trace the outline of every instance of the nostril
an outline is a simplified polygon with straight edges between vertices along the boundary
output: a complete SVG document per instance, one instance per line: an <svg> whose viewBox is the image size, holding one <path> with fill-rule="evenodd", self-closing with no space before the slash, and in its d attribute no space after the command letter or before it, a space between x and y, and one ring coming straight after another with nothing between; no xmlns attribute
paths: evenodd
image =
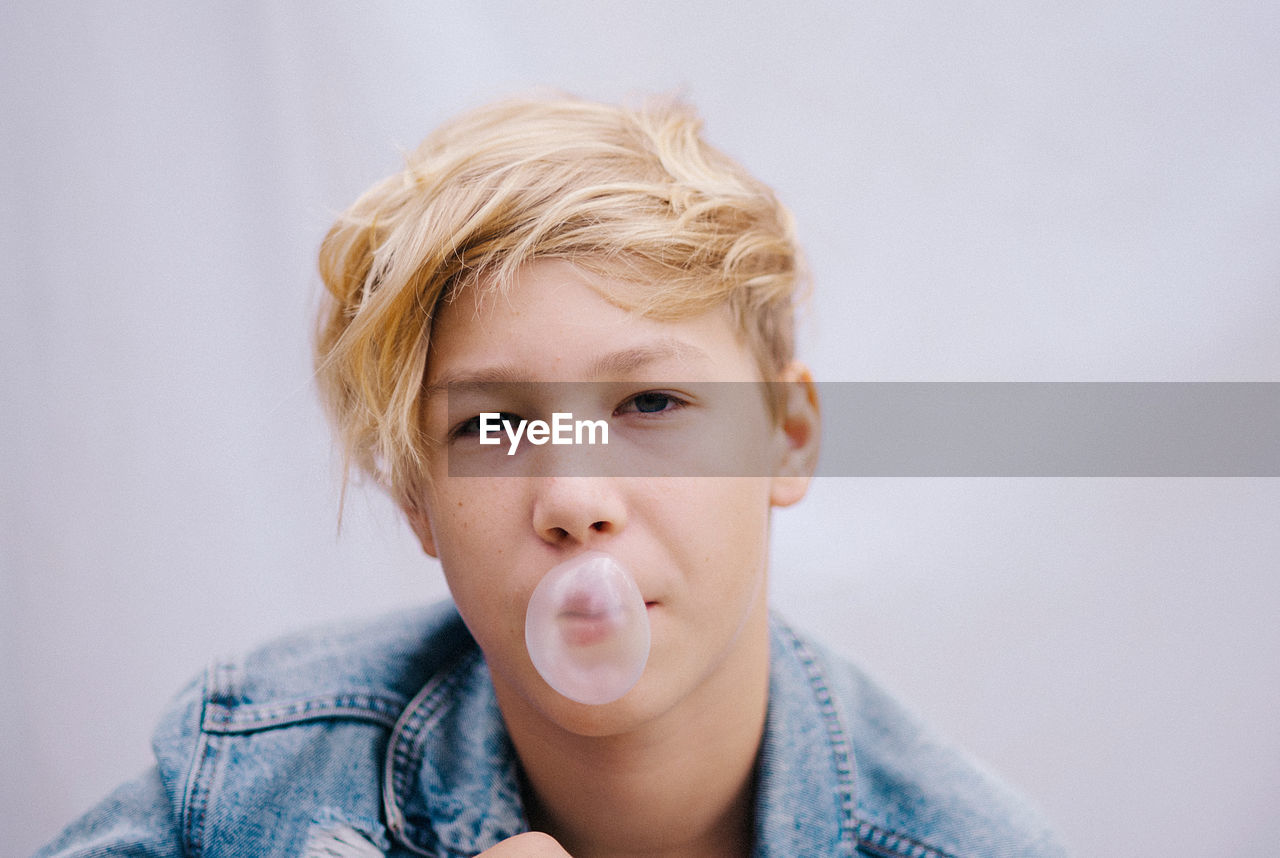
<svg viewBox="0 0 1280 858"><path fill-rule="evenodd" d="M591 526L592 529L598 532L602 532L606 530L608 524L604 521L595 521Z"/></svg>

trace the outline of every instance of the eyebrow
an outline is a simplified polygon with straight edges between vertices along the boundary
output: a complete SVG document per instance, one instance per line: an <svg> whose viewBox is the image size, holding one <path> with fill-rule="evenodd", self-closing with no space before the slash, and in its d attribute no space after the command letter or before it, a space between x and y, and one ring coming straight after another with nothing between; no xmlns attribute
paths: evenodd
<svg viewBox="0 0 1280 858"><path fill-rule="evenodd" d="M710 356L701 348L676 338L663 338L650 343L609 353L594 360L588 367L587 377L596 380L610 376L625 376L656 362L673 359L683 362L710 362ZM494 384L529 383L528 371L512 364L501 364L473 370L447 373L434 383L424 386L423 395L425 399L450 389L457 391L479 390Z"/></svg>
<svg viewBox="0 0 1280 858"><path fill-rule="evenodd" d="M625 375L636 371L652 363L672 359L682 362L698 361L709 362L711 358L704 350L685 341L673 338L663 338L654 342L610 353L599 358L591 364L588 373L593 378L612 375Z"/></svg>

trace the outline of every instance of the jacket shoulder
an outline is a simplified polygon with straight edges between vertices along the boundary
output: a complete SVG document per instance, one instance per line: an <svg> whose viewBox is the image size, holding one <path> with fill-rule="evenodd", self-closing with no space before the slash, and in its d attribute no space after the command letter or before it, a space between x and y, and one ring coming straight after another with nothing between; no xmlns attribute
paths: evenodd
<svg viewBox="0 0 1280 858"><path fill-rule="evenodd" d="M345 717L393 723L398 714L423 685L472 642L452 604L447 602L363 621L323 627L286 636L242 656L213 663L205 676L205 702L202 723L205 730L237 732L320 718Z"/></svg>
<svg viewBox="0 0 1280 858"><path fill-rule="evenodd" d="M855 768L859 846L874 855L908 855L932 858L1065 856L1064 847L1036 808L973 757L929 728L858 668L821 646L807 643L824 666L847 733Z"/></svg>
<svg viewBox="0 0 1280 858"><path fill-rule="evenodd" d="M193 730L218 733L252 732L298 722L332 718L345 718L391 724L425 683L471 645L471 639L451 602L442 602L367 620L325 626L287 635L244 654L211 662L204 674L189 684L162 718L153 740L158 754L169 739L180 739Z"/></svg>
<svg viewBox="0 0 1280 858"><path fill-rule="evenodd" d="M158 768L184 848L193 853L254 841L255 847L235 854L267 854L293 849L335 819L379 843L385 835L378 818L384 750L394 725L414 697L474 652L474 643L451 602L446 602L363 621L327 626L285 636L236 658L217 660L183 692L161 720L152 740ZM277 819L274 830L262 829L262 818ZM306 770L308 776L295 778L281 773Z"/></svg>
<svg viewBox="0 0 1280 858"><path fill-rule="evenodd" d="M240 656L215 660L182 690L161 717L152 738L153 752L176 808L189 801L193 769L199 766L208 735L243 734L321 720L358 721L390 728L406 705L432 676L445 669L473 643L450 601L367 620L321 627L285 636Z"/></svg>
<svg viewBox="0 0 1280 858"><path fill-rule="evenodd" d="M376 840L381 831L376 812L381 761L375 752L406 705L425 684L471 650L472 641L451 603L444 603L365 621L316 629L284 637L237 658L218 660L182 690L161 717L152 739L157 767L117 791L66 830L41 855L135 854L160 857L184 854L274 854L273 847L296 855L312 828L325 832L339 822ZM325 774L311 780L278 777L279 773L301 765L314 774L326 764ZM262 814L271 815L278 825L263 827ZM291 826L285 822L288 813L305 817ZM250 847L244 838L258 837Z"/></svg>

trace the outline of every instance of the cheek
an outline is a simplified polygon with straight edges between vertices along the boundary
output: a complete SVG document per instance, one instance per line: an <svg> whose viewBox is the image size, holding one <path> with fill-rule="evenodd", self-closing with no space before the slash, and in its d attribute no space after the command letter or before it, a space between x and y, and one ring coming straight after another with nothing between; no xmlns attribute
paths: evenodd
<svg viewBox="0 0 1280 858"><path fill-rule="evenodd" d="M514 535L510 530L512 498L503 497L498 487L476 485L476 491L455 492L436 498L437 505L433 520L436 545L449 589L466 623L483 647L523 636L521 594L526 585L520 581L515 561Z"/></svg>
<svg viewBox="0 0 1280 858"><path fill-rule="evenodd" d="M447 557L455 558L463 565L481 560L500 550L513 535L514 515L518 499L512 490L515 480L470 478L451 478L447 489L433 497L431 506L435 537L442 561Z"/></svg>
<svg viewBox="0 0 1280 858"><path fill-rule="evenodd" d="M525 606L519 585L512 581L512 571L498 551L489 561L446 566L446 579L460 615L492 667L507 673L523 664L526 659L524 647L524 620Z"/></svg>
<svg viewBox="0 0 1280 858"><path fill-rule="evenodd" d="M736 478L729 480L707 480L693 487L682 515L674 516L668 521L678 531L669 538L676 551L682 551L691 567L707 570L690 584L714 596L718 593L727 600L732 592L736 598L746 598L754 590L767 558L769 517L768 480L754 478Z"/></svg>

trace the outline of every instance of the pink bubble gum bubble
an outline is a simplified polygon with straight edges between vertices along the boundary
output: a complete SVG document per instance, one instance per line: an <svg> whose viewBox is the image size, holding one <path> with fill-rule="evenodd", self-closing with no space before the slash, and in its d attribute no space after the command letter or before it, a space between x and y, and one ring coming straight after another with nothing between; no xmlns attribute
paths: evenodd
<svg viewBox="0 0 1280 858"><path fill-rule="evenodd" d="M535 669L552 688L573 701L595 705L610 703L624 696L639 680L647 661L650 645L650 631L645 601L633 578L617 560L604 552L588 551L550 569L531 594L526 616L525 642Z"/></svg>

